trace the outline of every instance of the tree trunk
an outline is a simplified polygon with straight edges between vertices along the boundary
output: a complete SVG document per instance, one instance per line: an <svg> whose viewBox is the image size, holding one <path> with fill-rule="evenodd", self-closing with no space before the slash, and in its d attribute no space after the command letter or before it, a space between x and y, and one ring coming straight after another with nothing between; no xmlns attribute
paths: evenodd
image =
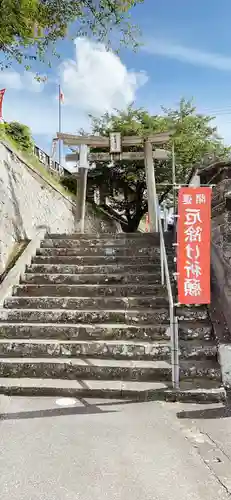
<svg viewBox="0 0 231 500"><path fill-rule="evenodd" d="M124 232L129 232L131 233L136 232L139 226L140 222L141 219L146 212L147 211L146 208L143 208L139 207L133 217L129 219L126 225L126 229L123 229Z"/></svg>
<svg viewBox="0 0 231 500"><path fill-rule="evenodd" d="M131 233L136 232L139 226L140 219L138 222L136 219L131 219L133 220L130 220L126 227L126 230L125 228L124 232L129 233Z"/></svg>

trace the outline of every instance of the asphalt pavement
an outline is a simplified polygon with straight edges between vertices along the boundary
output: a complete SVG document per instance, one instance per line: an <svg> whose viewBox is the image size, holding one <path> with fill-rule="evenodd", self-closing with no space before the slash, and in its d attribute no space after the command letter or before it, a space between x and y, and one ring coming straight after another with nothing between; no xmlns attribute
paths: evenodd
<svg viewBox="0 0 231 500"><path fill-rule="evenodd" d="M222 450L222 435L231 435L231 418L229 414L225 417L207 418L200 417L198 412L212 410L222 414L224 410L223 406L204 407L193 405L168 404L154 402L136 403L109 401L83 400L73 401L74 405L64 406L69 402L54 398L29 398L0 396L0 500L182 500L226 500L231 498L231 485L228 480L231 475L231 454L229 460L229 446ZM226 431L217 432L216 438L206 426L209 420L211 427L226 424Z"/></svg>

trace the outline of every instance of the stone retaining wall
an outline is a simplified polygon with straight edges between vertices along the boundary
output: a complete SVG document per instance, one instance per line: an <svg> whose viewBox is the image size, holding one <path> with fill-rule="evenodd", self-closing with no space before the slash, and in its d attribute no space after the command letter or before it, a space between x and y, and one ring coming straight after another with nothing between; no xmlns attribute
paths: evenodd
<svg viewBox="0 0 231 500"><path fill-rule="evenodd" d="M69 233L74 232L75 228L74 219L74 210L75 206L72 200L65 196L55 188L38 172L29 165L24 162L20 154L15 151L14 148L0 141L0 274L4 271L8 259L14 246L15 242L26 239L33 239L36 228L46 226L51 233ZM111 218L102 212L95 213L89 205L87 209L85 231L91 233L114 233L119 231L119 225Z"/></svg>

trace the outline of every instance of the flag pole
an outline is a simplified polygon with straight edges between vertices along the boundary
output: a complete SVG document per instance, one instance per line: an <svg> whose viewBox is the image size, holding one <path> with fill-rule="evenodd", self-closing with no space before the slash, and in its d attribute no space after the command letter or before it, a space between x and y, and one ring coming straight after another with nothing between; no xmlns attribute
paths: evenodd
<svg viewBox="0 0 231 500"><path fill-rule="evenodd" d="M61 119L61 87L59 84L59 133L61 133L62 126ZM59 163L61 166L61 141L59 138Z"/></svg>

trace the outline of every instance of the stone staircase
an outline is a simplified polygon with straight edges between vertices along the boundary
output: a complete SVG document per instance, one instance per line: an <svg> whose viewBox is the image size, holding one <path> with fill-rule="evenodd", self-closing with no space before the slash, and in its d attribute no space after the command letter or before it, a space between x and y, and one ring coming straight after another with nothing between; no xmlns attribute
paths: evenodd
<svg viewBox="0 0 231 500"><path fill-rule="evenodd" d="M221 375L217 357L217 350L206 308L179 308L180 366L181 389L176 392L171 388L171 349L169 335L169 316L167 290L160 285L159 235L130 234L100 235L47 235L22 277L19 285L14 288L12 297L8 298L0 312L0 392L5 394L95 396L100 397L134 398L138 400L155 399L194 401L219 401L224 399L225 394L221 384ZM169 261L173 267L173 256L170 236L166 234L166 245Z"/></svg>

